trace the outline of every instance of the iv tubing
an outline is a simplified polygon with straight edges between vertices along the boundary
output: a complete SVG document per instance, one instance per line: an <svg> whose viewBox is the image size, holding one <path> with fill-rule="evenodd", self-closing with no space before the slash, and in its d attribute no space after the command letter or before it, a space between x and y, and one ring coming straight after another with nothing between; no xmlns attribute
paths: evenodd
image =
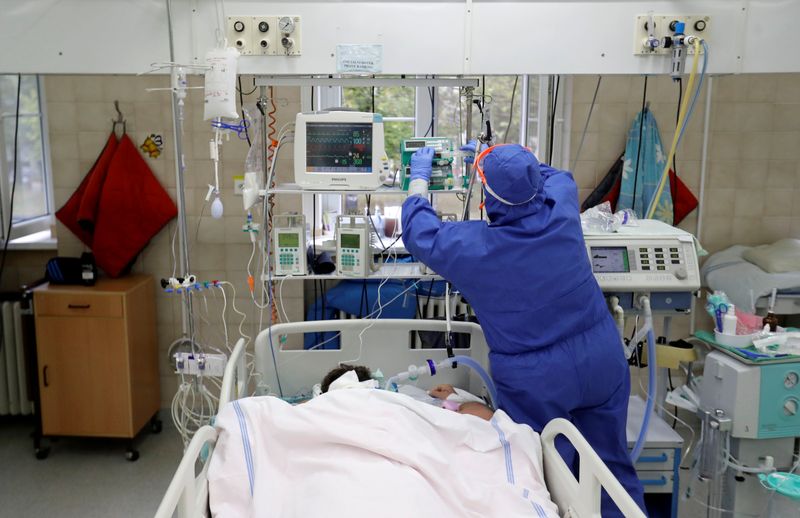
<svg viewBox="0 0 800 518"><path fill-rule="evenodd" d="M680 117L673 138L669 154L665 163L665 167L660 180L658 188L650 202L645 218L652 219L656 211L658 205L658 201L662 194L668 178L671 165L686 117L690 96L686 95L683 100L680 110ZM693 44L695 52L692 69L687 86L687 92L692 91L697 71L700 53L700 39L695 37L693 40Z"/></svg>
<svg viewBox="0 0 800 518"><path fill-rule="evenodd" d="M657 382L656 353L656 343L653 328L652 314L649 298L643 295L640 299L640 303L644 311L645 319L645 324L642 330L646 330L648 346L648 391L646 404L641 428L636 442L630 456L633 463L638 460L644 447L650 420L655 402ZM638 339L635 338L633 343L637 343ZM637 335L641 335L641 330Z"/></svg>

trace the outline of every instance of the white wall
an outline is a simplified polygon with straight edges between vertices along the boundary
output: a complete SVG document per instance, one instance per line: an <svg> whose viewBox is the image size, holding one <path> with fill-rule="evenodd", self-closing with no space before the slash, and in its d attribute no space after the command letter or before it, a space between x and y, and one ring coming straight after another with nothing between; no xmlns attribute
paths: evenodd
<svg viewBox="0 0 800 518"><path fill-rule="evenodd" d="M240 64L242 73L275 74L336 74L335 47L338 43L384 44L384 74L551 74L621 74L666 73L668 58L643 58L632 55L634 17L652 10L656 13L708 14L713 18L709 36L713 54L709 67L710 73L800 72L800 54L791 51L793 21L800 19L800 2L790 0L620 1L361 1L316 1L300 0L277 2L242 0L224 2L226 15L301 14L303 29L302 57L246 57ZM166 0L40 0L28 2L0 0L0 49L0 72L47 73L139 73L147 70L150 63L169 60ZM205 51L213 46L217 17L213 0L173 0L176 60L183 62L201 61Z"/></svg>

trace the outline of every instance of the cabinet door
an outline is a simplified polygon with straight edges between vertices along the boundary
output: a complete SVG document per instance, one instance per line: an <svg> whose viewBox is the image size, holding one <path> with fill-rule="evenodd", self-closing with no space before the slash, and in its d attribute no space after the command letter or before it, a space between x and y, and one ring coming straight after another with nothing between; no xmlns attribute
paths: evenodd
<svg viewBox="0 0 800 518"><path fill-rule="evenodd" d="M47 316L37 319L37 341L43 429L45 435L70 435L124 437L131 436L128 364L125 345L124 320L120 318L84 318Z"/></svg>

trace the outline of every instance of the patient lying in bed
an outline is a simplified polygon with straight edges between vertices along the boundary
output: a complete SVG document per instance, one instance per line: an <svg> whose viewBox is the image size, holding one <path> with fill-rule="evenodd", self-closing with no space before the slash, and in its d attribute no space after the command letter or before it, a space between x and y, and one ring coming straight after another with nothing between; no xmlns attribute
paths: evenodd
<svg viewBox="0 0 800 518"><path fill-rule="evenodd" d="M297 406L271 396L238 399L221 409L215 424L220 434L209 465L208 476L211 512L214 517L356 518L378 515L388 518L557 518L558 512L544 484L540 438L529 426L516 424L500 409L488 420L461 417L397 393L384 390L334 390L335 381L327 385L328 393ZM352 369L348 373L358 384L358 373ZM448 388L439 387L434 392L443 396Z"/></svg>
<svg viewBox="0 0 800 518"><path fill-rule="evenodd" d="M429 391L430 396L440 401L440 407L463 414L476 416L487 421L491 420L494 413L488 406L476 400L472 401L464 401L463 397L456 397L466 393L457 390L450 384L440 384ZM341 387L348 388L356 387L354 373L359 385L374 379L369 367L343 364L329 371L323 379L320 386L322 394L337 388L337 381L341 380ZM349 380L342 379L346 374Z"/></svg>

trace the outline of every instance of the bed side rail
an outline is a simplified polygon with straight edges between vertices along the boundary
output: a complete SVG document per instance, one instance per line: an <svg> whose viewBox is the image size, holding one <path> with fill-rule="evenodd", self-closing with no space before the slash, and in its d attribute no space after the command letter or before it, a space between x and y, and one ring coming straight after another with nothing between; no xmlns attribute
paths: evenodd
<svg viewBox="0 0 800 518"><path fill-rule="evenodd" d="M204 515L208 504L208 487L207 478L208 462L205 462L201 472L196 476L195 471L195 464L199 457L203 454L205 445L211 443L207 454L209 458L217 437L217 432L212 426L203 426L196 432L185 453L155 514L155 518L172 518L176 510L178 518L196 518Z"/></svg>
<svg viewBox="0 0 800 518"><path fill-rule="evenodd" d="M357 362L373 369L380 368L387 379L396 373L407 370L409 365L423 365L429 358L438 364L447 358L446 349L430 349L412 348L412 335L420 331L445 332L448 326L444 320L406 319L356 319L351 320L329 320L275 324L259 333L255 342L256 371L261 377L259 382L284 395L294 395L300 393L309 393L314 384L319 382L328 371L340 362L351 363ZM306 333L335 333L340 339L341 349L321 350L284 349L281 345L281 336ZM482 330L478 324L467 322L452 322L452 332L469 335L470 339L469 348L455 349L455 354L470 356L488 369L488 349ZM425 383L448 383L465 388L476 394L481 394L483 385L478 376L466 368L438 371L436 377L421 379L421 387L426 388ZM279 367L276 373L275 362Z"/></svg>
<svg viewBox="0 0 800 518"><path fill-rule="evenodd" d="M562 418L557 418L548 423L541 434L543 449L545 475L548 489L562 513L579 518L601 518L601 487L605 489L626 518L646 518L646 516L574 425ZM560 435L564 435L577 451L580 459L579 483L555 447L555 439Z"/></svg>
<svg viewBox="0 0 800 518"><path fill-rule="evenodd" d="M229 402L238 399L246 394L249 381L246 365L246 341L241 337L236 343L225 368L218 409L220 410Z"/></svg>

